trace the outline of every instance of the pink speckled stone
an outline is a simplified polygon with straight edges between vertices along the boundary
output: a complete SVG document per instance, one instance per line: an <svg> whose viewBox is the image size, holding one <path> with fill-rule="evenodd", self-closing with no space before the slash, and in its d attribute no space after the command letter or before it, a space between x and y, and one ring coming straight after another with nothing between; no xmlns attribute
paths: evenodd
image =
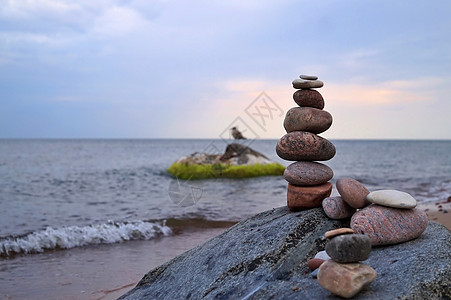
<svg viewBox="0 0 451 300"><path fill-rule="evenodd" d="M419 237L425 230L428 223L428 219L426 214L423 210L417 209L402 209L386 207L375 204L372 204L357 212L352 216L350 224L351 228L357 233L368 235L373 246L380 245L386 245L402 243Z"/></svg>
<svg viewBox="0 0 451 300"><path fill-rule="evenodd" d="M294 107L289 110L286 114L284 121L284 127L287 132L300 131L305 131L317 134L321 133L329 129L332 124L333 120L332 116L329 112L315 108L307 107Z"/></svg>
<svg viewBox="0 0 451 300"><path fill-rule="evenodd" d="M332 219L342 219L347 218L352 216L356 210L350 206L339 196L334 196L336 197L328 197L323 200L322 205L324 211L327 216Z"/></svg>
<svg viewBox="0 0 451 300"><path fill-rule="evenodd" d="M297 91L293 94L293 98L296 103L301 107L311 107L321 109L323 109L325 105L325 102L322 96L317 90L307 89L302 89Z"/></svg>
<svg viewBox="0 0 451 300"><path fill-rule="evenodd" d="M317 162L299 161L291 164L286 168L283 174L284 179L290 183L294 185L305 186L311 186L320 185L329 181L333 176L333 172L331 168L326 165Z"/></svg>
<svg viewBox="0 0 451 300"><path fill-rule="evenodd" d="M294 161L321 161L328 160L334 157L336 153L336 150L334 146L330 141L310 132L302 131L295 131L286 134L278 141L276 148L276 152L282 159Z"/></svg>

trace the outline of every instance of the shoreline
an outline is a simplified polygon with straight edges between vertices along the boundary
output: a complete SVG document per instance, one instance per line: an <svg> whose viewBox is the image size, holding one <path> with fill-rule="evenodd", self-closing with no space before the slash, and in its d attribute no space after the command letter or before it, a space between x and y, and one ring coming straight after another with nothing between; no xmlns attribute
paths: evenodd
<svg viewBox="0 0 451 300"><path fill-rule="evenodd" d="M449 198L446 200L437 201L424 203L420 203L417 208L424 210L427 215L429 220L439 223L445 226L449 230L451 230L451 197L447 197Z"/></svg>

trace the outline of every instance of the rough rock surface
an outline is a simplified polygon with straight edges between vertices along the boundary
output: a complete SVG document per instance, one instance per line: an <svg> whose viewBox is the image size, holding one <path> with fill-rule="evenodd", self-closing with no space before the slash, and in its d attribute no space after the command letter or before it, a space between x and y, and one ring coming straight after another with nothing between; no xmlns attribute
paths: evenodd
<svg viewBox="0 0 451 300"><path fill-rule="evenodd" d="M224 154L215 154L201 153L197 152L190 155L179 158L175 163L192 164L217 164L236 165L263 164L268 164L273 162L260 152L256 151L251 148L241 144L237 143L232 143L227 145L226 149Z"/></svg>
<svg viewBox="0 0 451 300"><path fill-rule="evenodd" d="M320 287L317 281L311 278L306 262L324 248L325 240L323 236L326 231L345 226L343 222L328 219L320 208L299 212L290 212L286 206L269 211L264 212L241 222L215 238L179 256L146 274L134 289L120 298L125 299L158 299L163 297L169 299L339 299ZM368 288L363 289L354 299L433 299L451 297L451 269L450 262L451 232L444 227L432 221L425 232L417 239L393 246L373 248L370 258L365 263L377 271L378 275Z"/></svg>
<svg viewBox="0 0 451 300"><path fill-rule="evenodd" d="M283 175L285 180L290 183L295 185L304 186L309 186L320 185L327 182L332 178L334 173L332 169L326 165L317 162L299 161L291 164L286 168Z"/></svg>
<svg viewBox="0 0 451 300"><path fill-rule="evenodd" d="M293 100L301 107L311 107L319 109L323 109L325 105L325 102L322 96L318 91L309 89L303 89L296 91L293 95Z"/></svg>
<svg viewBox="0 0 451 300"><path fill-rule="evenodd" d="M284 121L284 127L287 132L300 131L306 131L317 134L324 132L329 129L332 124L333 120L332 116L329 112L315 108L307 107L294 107L289 110L286 114Z"/></svg>
<svg viewBox="0 0 451 300"><path fill-rule="evenodd" d="M297 161L321 161L328 160L334 157L336 153L335 146L330 141L310 132L296 131L285 134L278 142L276 147L276 151L279 157L286 160Z"/></svg>
<svg viewBox="0 0 451 300"><path fill-rule="evenodd" d="M350 225L353 230L357 233L365 234L371 238L371 242L373 246L378 245L387 245L400 243L414 239L421 235L426 228L428 223L427 215L423 210L417 209L401 209L386 207L375 204L372 204L359 211L352 216Z"/></svg>

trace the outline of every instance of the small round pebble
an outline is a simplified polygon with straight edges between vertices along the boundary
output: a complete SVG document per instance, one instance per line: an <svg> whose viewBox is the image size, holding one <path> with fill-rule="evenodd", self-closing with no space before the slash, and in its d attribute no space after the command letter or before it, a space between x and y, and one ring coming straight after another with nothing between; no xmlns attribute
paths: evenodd
<svg viewBox="0 0 451 300"><path fill-rule="evenodd" d="M367 200L373 203L380 205L389 207L398 208L408 209L415 208L418 202L408 193L396 190L379 190L375 191L369 193L366 197Z"/></svg>
<svg viewBox="0 0 451 300"><path fill-rule="evenodd" d="M325 260L316 258L312 258L314 259L310 259L307 263L307 265L312 271L318 268L321 264L325 262Z"/></svg>
<svg viewBox="0 0 451 300"><path fill-rule="evenodd" d="M330 258L330 257L326 252L325 250L318 252L315 256L314 258L316 258L324 260L329 260Z"/></svg>
<svg viewBox="0 0 451 300"><path fill-rule="evenodd" d="M325 237L328 239L330 239L336 236L346 234L354 234L354 230L353 230L350 228L338 228L340 229L336 229L328 231L325 233Z"/></svg>
<svg viewBox="0 0 451 300"><path fill-rule="evenodd" d="M311 275L313 278L317 278L319 270L319 268L315 269L311 274Z"/></svg>
<svg viewBox="0 0 451 300"><path fill-rule="evenodd" d="M317 80L318 78L318 76L310 75L301 75L299 76L301 79L308 80Z"/></svg>

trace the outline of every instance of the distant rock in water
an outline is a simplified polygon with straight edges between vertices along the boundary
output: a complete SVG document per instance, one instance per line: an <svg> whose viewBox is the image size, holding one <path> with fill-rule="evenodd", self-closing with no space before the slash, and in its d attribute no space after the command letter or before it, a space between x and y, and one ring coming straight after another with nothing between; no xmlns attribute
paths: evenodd
<svg viewBox="0 0 451 300"><path fill-rule="evenodd" d="M263 154L247 146L237 143L228 144L223 154L210 154L197 152L190 155L180 158L169 167L168 172L180 179L191 179L214 178L226 177L229 178L238 178L262 176L275 175L282 175L285 169L285 167L278 163L272 161Z"/></svg>
<svg viewBox="0 0 451 300"><path fill-rule="evenodd" d="M324 237L325 232L348 225L345 221L329 220L320 208L291 213L286 206L261 213L239 223L220 235L199 246L148 272L133 290L124 295L120 299L244 299L340 299L321 287L317 281L312 279L308 262L320 251L324 249L326 241ZM379 274L368 287L364 287L353 299L448 299L451 295L450 283L451 273L450 256L451 232L437 223L429 222L425 233L415 240L387 247L377 247L373 249L370 256L365 262Z"/></svg>

